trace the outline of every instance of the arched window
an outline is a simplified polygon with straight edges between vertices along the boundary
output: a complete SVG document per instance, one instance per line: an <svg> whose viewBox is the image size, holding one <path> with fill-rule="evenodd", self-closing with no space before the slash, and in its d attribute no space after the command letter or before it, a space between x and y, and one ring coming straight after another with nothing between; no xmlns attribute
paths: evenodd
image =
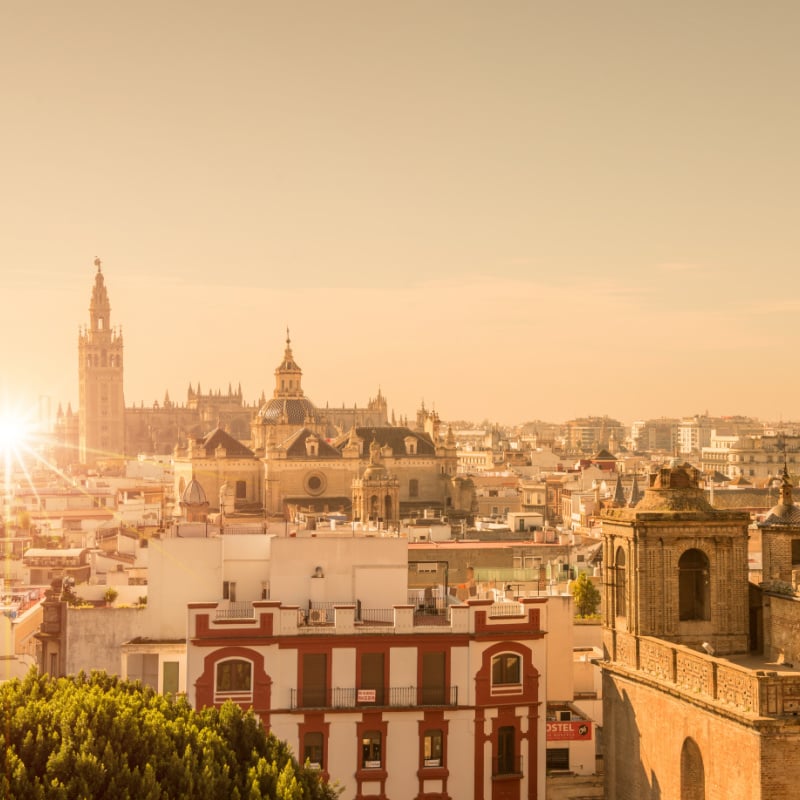
<svg viewBox="0 0 800 800"><path fill-rule="evenodd" d="M618 547L616 552L615 563L615 616L626 616L627 612L626 603L626 558L624 548Z"/></svg>
<svg viewBox="0 0 800 800"><path fill-rule="evenodd" d="M684 742L681 752L681 800L705 800L705 784L703 758L699 748L693 739L687 738Z"/></svg>
<svg viewBox="0 0 800 800"><path fill-rule="evenodd" d="M521 658L518 654L512 653L502 653L492 658L492 686L498 686L519 685L521 682Z"/></svg>
<svg viewBox="0 0 800 800"><path fill-rule="evenodd" d="M709 581L709 559L700 549L690 549L683 553L678 562L679 576L679 620L707 620L711 619Z"/></svg>
<svg viewBox="0 0 800 800"><path fill-rule="evenodd" d="M232 659L218 663L216 669L216 694L250 692L252 685L252 662L240 659Z"/></svg>

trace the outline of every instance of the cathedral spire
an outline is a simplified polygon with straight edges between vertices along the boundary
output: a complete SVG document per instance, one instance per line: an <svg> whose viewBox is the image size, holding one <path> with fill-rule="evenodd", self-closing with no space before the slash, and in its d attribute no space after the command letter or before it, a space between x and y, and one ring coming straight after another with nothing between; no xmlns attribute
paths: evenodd
<svg viewBox="0 0 800 800"><path fill-rule="evenodd" d="M626 501L621 474L618 474L613 499L613 506L619 508L626 506Z"/></svg>
<svg viewBox="0 0 800 800"><path fill-rule="evenodd" d="M286 334L286 345L283 360L275 371L275 388L273 396L279 398L302 397L303 393L301 385L302 371L294 359L291 347L290 331L287 325Z"/></svg>
<svg viewBox="0 0 800 800"><path fill-rule="evenodd" d="M782 477L782 482L780 492L780 502L782 505L789 506L793 505L792 484L790 476L788 472L787 464L785 462Z"/></svg>
<svg viewBox="0 0 800 800"><path fill-rule="evenodd" d="M89 311L90 317L90 332L106 332L110 331L110 304L103 274L101 270L101 263L99 258L95 258L94 262L97 267L97 271L90 301Z"/></svg>

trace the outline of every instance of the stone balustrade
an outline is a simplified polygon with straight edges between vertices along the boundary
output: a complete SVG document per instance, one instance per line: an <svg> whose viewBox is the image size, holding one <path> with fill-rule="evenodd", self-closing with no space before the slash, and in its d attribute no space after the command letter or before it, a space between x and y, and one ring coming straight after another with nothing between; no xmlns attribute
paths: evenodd
<svg viewBox="0 0 800 800"><path fill-rule="evenodd" d="M662 640L616 632L613 638L613 661L663 683L672 684L675 690L689 699L693 698L715 703L740 713L757 716L800 715L800 674L766 669L756 669Z"/></svg>

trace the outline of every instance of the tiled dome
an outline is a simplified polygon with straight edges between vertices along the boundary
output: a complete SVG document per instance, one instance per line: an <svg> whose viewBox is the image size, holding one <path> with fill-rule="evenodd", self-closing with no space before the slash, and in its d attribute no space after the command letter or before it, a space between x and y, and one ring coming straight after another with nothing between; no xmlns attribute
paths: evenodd
<svg viewBox="0 0 800 800"><path fill-rule="evenodd" d="M207 498L205 492L200 484L197 480L192 479L185 488L181 498L181 502L186 505L193 506L197 506L207 504Z"/></svg>
<svg viewBox="0 0 800 800"><path fill-rule="evenodd" d="M304 397L294 397L290 398L273 398L260 408L257 416L263 424L280 424L284 419L293 425L303 425L307 418L316 420L317 412L312 402Z"/></svg>

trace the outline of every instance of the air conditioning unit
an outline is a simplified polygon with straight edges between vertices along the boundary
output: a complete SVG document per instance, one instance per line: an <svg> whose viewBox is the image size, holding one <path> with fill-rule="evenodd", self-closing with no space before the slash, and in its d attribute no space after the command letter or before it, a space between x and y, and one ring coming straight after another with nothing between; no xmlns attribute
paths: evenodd
<svg viewBox="0 0 800 800"><path fill-rule="evenodd" d="M308 623L314 625L324 624L326 621L326 613L324 609L311 609L308 614Z"/></svg>

